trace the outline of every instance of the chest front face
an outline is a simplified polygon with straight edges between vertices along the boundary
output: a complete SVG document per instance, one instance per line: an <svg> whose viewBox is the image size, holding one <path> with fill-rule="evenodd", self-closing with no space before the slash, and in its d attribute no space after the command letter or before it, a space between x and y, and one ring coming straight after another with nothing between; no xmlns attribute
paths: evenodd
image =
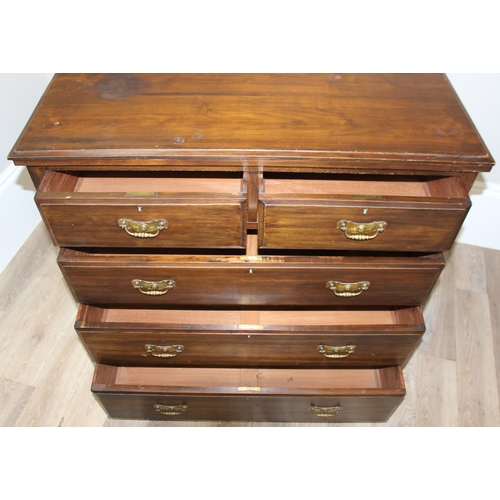
<svg viewBox="0 0 500 500"><path fill-rule="evenodd" d="M26 165L38 189L35 200L55 244L61 247L58 263L80 308L75 326L96 366L93 389L112 417L282 421L385 421L402 401L405 391L401 367L416 348L425 328L421 312L445 263L441 253L450 249L470 207L469 190L478 172L488 171L494 163L446 78L441 75L228 74L224 75L57 75L9 156L18 165Z"/></svg>

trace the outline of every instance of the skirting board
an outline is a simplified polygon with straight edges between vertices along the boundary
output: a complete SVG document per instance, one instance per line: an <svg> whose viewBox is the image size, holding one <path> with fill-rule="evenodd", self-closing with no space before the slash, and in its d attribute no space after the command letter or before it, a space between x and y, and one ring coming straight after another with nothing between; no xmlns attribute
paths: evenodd
<svg viewBox="0 0 500 500"><path fill-rule="evenodd" d="M23 244L41 220L40 216L33 200L35 189L26 170L15 166L11 164L0 176L0 226L5 237L0 248L0 274ZM500 184L488 183L477 181L471 191L472 207L458 236L457 241L461 243L493 249L500 250L500 233L492 226L496 215L500 213Z"/></svg>

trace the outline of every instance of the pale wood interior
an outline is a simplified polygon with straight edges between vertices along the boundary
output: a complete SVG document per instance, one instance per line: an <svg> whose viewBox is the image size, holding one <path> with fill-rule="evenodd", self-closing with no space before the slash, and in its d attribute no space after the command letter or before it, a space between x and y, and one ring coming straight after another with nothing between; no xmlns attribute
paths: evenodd
<svg viewBox="0 0 500 500"><path fill-rule="evenodd" d="M406 196L429 197L430 193L426 182L413 180L407 181L379 180L371 178L368 180L324 180L302 179L298 181L295 179L277 179L271 178L265 179L264 192L267 194L296 194L359 195Z"/></svg>
<svg viewBox="0 0 500 500"><path fill-rule="evenodd" d="M117 371L115 386L148 386L208 388L213 387L255 387L275 389L335 389L339 388L352 389L372 389L381 387L379 370L375 369L298 370L294 369L259 369L219 368L202 369L188 368L166 368L120 367Z"/></svg>
<svg viewBox="0 0 500 500"><path fill-rule="evenodd" d="M98 193L117 192L115 193L132 192L185 193L193 192L200 193L226 193L239 194L241 191L241 179L235 178L196 178L174 177L160 177L156 178L140 177L81 177L78 182L75 188L75 192Z"/></svg>
<svg viewBox="0 0 500 500"><path fill-rule="evenodd" d="M394 310L320 310L316 311L298 310L174 310L108 309L103 319L104 323L138 323L160 325L182 325L186 324L199 325L249 325L296 326L383 325L391 325L398 324Z"/></svg>
<svg viewBox="0 0 500 500"><path fill-rule="evenodd" d="M171 310L125 309L108 309L105 320L106 323L130 323L159 324L169 325L178 324L183 325L187 324L210 325L236 325L240 323L240 311L236 310Z"/></svg>

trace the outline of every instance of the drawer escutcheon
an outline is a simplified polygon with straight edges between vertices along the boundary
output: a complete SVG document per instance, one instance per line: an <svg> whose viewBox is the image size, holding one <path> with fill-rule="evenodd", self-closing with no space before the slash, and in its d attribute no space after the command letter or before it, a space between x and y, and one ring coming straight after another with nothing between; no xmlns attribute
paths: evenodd
<svg viewBox="0 0 500 500"><path fill-rule="evenodd" d="M362 241L374 239L380 233L384 231L387 226L387 222L383 221L376 221L369 223L359 223L348 220L339 220L336 227L342 231L348 239Z"/></svg>
<svg viewBox="0 0 500 500"><path fill-rule="evenodd" d="M340 359L345 358L354 353L356 348L356 345L336 346L318 345L317 348L320 353L325 357L331 359Z"/></svg>
<svg viewBox="0 0 500 500"><path fill-rule="evenodd" d="M369 281L365 281L349 283L345 283L337 281L329 281L326 283L326 287L333 291L335 295L339 297L346 298L358 296L365 291L369 289L370 283Z"/></svg>
<svg viewBox="0 0 500 500"><path fill-rule="evenodd" d="M131 236L138 238L152 238L158 236L159 232L168 227L168 221L165 219L155 219L147 221L137 221L125 218L121 218L117 221L119 227L123 229Z"/></svg>
<svg viewBox="0 0 500 500"><path fill-rule="evenodd" d="M176 286L176 281L172 280L151 281L147 281L138 279L134 279L132 282L133 287L138 290L142 293L146 295L155 296L163 295Z"/></svg>

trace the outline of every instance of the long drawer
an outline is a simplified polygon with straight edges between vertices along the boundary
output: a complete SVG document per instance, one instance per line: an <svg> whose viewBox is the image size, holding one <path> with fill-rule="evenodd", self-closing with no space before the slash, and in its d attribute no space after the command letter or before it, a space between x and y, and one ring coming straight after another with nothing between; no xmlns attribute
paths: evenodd
<svg viewBox="0 0 500 500"><path fill-rule="evenodd" d="M138 176L122 174L102 176L90 173L73 174L50 171L45 174L35 199L41 214L57 245L70 247L177 248L243 248L245 244L246 220L243 215L247 197L242 194L242 176L219 176L209 175L194 177L178 174L147 176L145 172Z"/></svg>
<svg viewBox="0 0 500 500"><path fill-rule="evenodd" d="M444 265L442 254L423 255L414 257L348 256L324 256L316 257L294 256L239 256L142 254L111 254L62 249L57 261L78 302L92 305L129 307L133 306L150 308L199 304L203 306L278 306L283 305L322 306L379 306L402 305L417 306L426 300Z"/></svg>
<svg viewBox="0 0 500 500"><path fill-rule="evenodd" d="M380 366L402 365L416 347L425 329L420 307L406 308L338 310L207 310L177 309L171 310L129 309L109 309L80 305L75 327L93 359L99 363L130 366L281 366L297 367Z"/></svg>
<svg viewBox="0 0 500 500"><path fill-rule="evenodd" d="M374 176L338 177L330 176L325 179L314 179L298 176L290 178L268 174L261 194L259 244L263 248L348 250L363 251L441 252L450 248L471 205L467 192L459 177L394 177Z"/></svg>
<svg viewBox="0 0 500 500"><path fill-rule="evenodd" d="M400 366L377 369L335 369L330 370L298 369L168 368L155 368L119 367L97 364L94 375L92 390L112 418L179 420L239 420L273 422L385 422L401 402L405 394L404 380Z"/></svg>

